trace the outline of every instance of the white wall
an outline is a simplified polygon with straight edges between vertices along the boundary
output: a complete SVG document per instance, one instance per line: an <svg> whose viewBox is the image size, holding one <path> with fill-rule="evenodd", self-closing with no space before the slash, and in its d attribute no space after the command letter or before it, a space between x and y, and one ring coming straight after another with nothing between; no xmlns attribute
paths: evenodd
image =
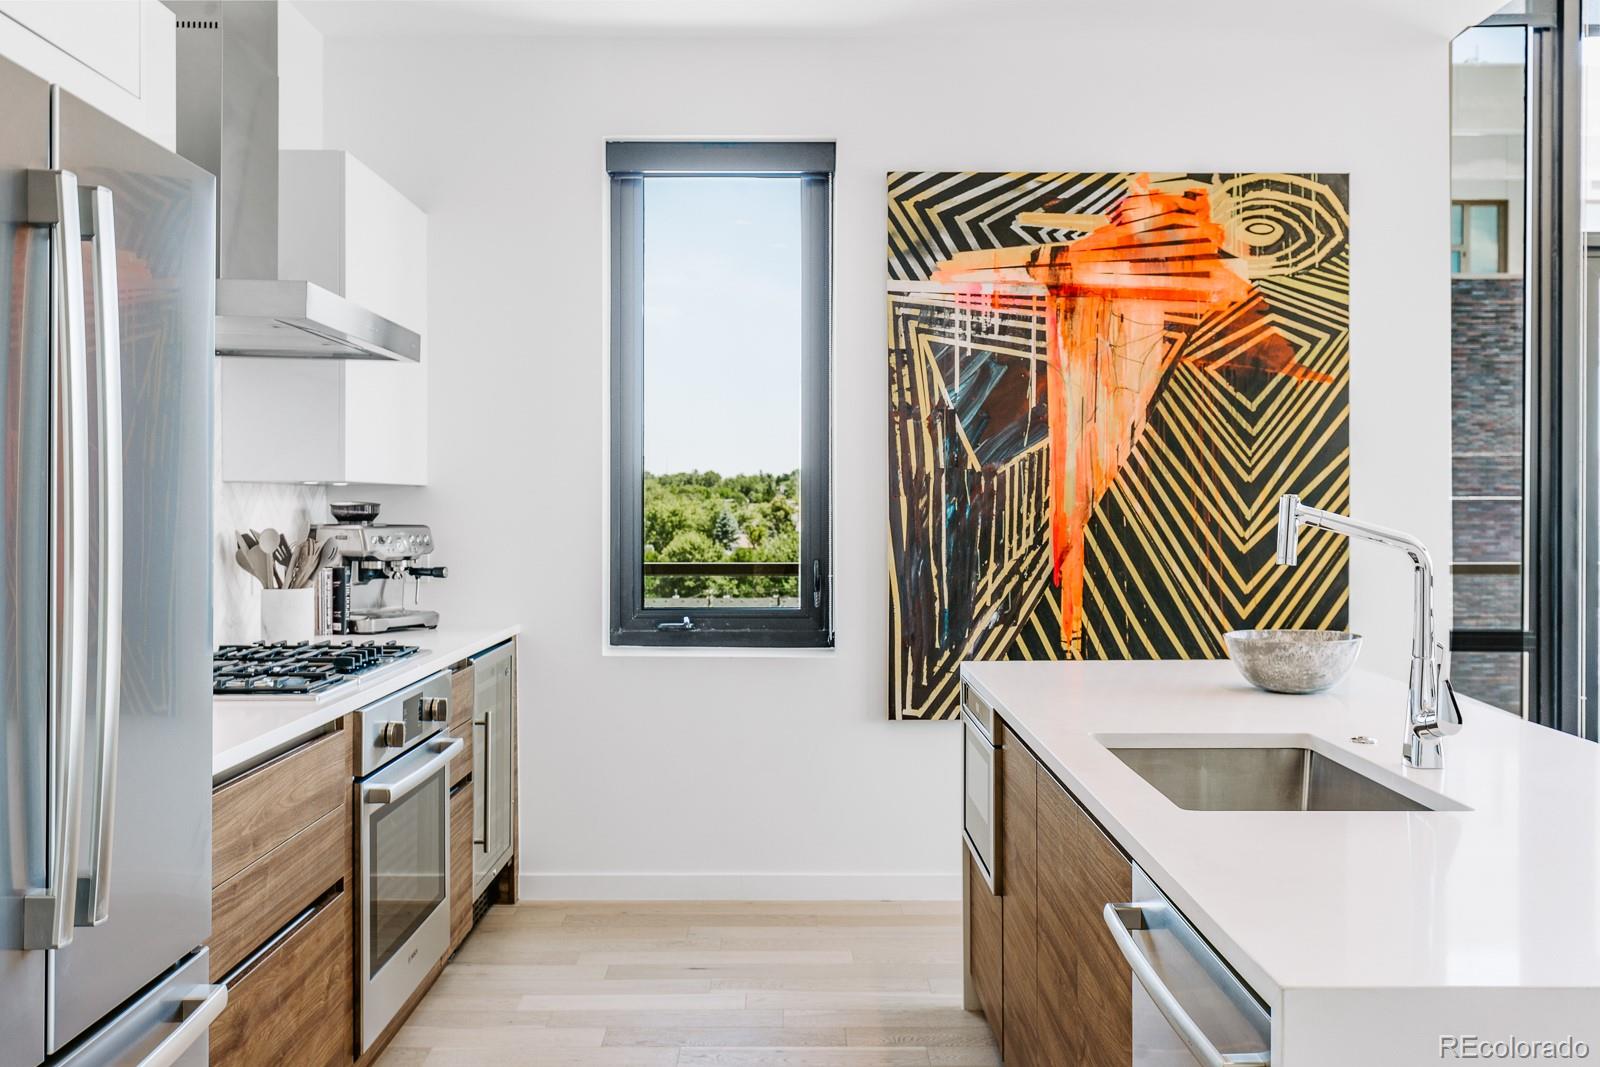
<svg viewBox="0 0 1600 1067"><path fill-rule="evenodd" d="M299 5L283 0L278 7L279 117L279 149L319 149L323 147L324 43L322 34L306 17Z"/></svg>
<svg viewBox="0 0 1600 1067"><path fill-rule="evenodd" d="M327 488L289 483L228 482L222 479L221 403L223 367L218 367L215 409L220 420L214 428L213 605L213 640L216 645L256 641L260 634L260 585L239 567L234 558L237 535L241 530L274 528L296 541L307 535L309 524L329 521ZM278 11L280 149L316 149L322 147L324 46L322 34L307 20L298 5L282 1Z"/></svg>
<svg viewBox="0 0 1600 1067"><path fill-rule="evenodd" d="M510 618L526 623L521 730L524 889L542 895L889 896L957 893L959 726L886 722L887 659L884 173L892 168L1350 171L1352 178L1352 471L1355 512L1416 533L1448 555L1448 53L1444 37L1369 12L1347 32L1312 10L1304 32L1280 25L1263 7L1171 5L1162 18L1091 27L1061 20L929 40L903 35L778 40L328 40L326 139L364 158L430 214L431 487L378 492L388 518L432 522L451 578L433 594L452 624ZM830 654L769 658L604 655L601 640L606 367L603 143L608 136L823 137L837 140L835 405L838 649ZM1353 623L1369 637L1364 665L1403 672L1409 635L1408 574L1400 558L1358 546L1353 560Z"/></svg>

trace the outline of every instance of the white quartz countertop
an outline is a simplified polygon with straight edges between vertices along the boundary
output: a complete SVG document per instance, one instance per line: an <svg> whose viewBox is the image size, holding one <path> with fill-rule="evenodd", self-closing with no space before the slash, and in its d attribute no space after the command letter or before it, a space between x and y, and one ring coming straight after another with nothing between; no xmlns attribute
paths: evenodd
<svg viewBox="0 0 1600 1067"><path fill-rule="evenodd" d="M213 778L220 778L259 759L264 754L314 732L342 716L429 675L520 634L520 624L496 628L413 630L353 639L386 641L391 639L418 646L422 651L388 668L378 670L311 696L245 696L216 698L213 703Z"/></svg>
<svg viewBox="0 0 1600 1067"><path fill-rule="evenodd" d="M1600 990L1600 747L1463 698L1464 727L1444 742L1443 770L1408 770L1401 759L1406 695L1404 684L1360 670L1327 694L1278 696L1250 688L1227 661L1199 662L968 663L962 675L1257 991L1272 1004L1292 990L1434 989ZM1215 812L1181 810L1109 751L1107 744L1308 746L1426 803L1436 793L1464 810L1412 812ZM1371 746L1351 742L1359 734L1376 739Z"/></svg>

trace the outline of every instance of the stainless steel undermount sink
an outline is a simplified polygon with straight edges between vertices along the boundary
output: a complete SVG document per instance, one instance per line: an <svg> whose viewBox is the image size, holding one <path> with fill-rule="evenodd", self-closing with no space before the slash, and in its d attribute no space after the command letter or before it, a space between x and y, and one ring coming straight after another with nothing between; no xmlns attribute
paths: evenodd
<svg viewBox="0 0 1600 1067"><path fill-rule="evenodd" d="M1182 809L1213 811L1427 811L1436 809L1405 796L1313 750L1301 747L1109 747L1109 751Z"/></svg>

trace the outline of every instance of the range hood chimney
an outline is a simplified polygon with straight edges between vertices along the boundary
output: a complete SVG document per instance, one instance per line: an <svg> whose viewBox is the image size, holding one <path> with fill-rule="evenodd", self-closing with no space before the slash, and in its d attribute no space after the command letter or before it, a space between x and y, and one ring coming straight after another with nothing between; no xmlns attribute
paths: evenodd
<svg viewBox="0 0 1600 1067"><path fill-rule="evenodd" d="M278 270L279 208L278 10L273 0L168 0L177 24L177 149L180 154L214 174L218 181L218 264L216 346L219 355L420 361L421 336L322 286L303 279L281 278Z"/></svg>

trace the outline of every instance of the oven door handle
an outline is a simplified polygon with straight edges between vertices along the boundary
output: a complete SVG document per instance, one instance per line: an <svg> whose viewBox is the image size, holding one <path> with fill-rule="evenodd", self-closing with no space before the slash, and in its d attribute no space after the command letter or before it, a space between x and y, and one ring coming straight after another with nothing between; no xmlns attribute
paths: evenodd
<svg viewBox="0 0 1600 1067"><path fill-rule="evenodd" d="M447 740L436 740L425 743L425 747L434 753L433 757L397 780L389 783L365 785L362 790L362 799L364 804L371 807L382 807L395 803L414 791L436 774L459 752L464 748L464 740L460 738L451 738Z"/></svg>

